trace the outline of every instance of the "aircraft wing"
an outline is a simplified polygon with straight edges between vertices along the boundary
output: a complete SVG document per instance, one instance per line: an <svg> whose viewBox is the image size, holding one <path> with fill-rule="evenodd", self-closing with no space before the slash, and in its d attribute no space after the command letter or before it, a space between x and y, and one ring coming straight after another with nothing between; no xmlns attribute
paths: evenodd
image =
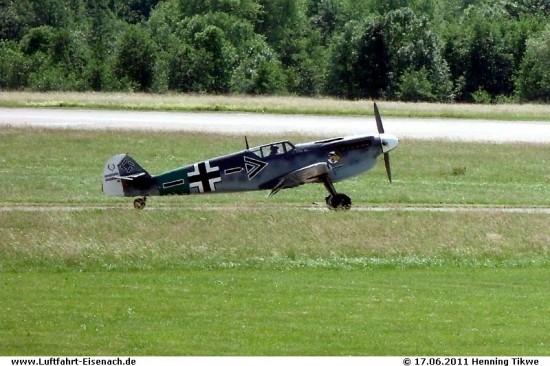
<svg viewBox="0 0 550 366"><path fill-rule="evenodd" d="M316 163L294 171L281 178L277 185L270 192L269 196L272 196L282 189L292 188L307 183L315 183L322 182L322 177L326 175L330 172L330 168L328 163Z"/></svg>

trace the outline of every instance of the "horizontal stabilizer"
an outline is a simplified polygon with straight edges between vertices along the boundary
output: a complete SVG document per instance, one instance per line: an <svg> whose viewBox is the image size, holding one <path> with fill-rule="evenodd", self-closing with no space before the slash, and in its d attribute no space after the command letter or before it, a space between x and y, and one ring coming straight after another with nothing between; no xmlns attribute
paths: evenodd
<svg viewBox="0 0 550 366"><path fill-rule="evenodd" d="M135 179L146 175L146 173L144 172L140 173L127 176L115 175L117 176L111 177L115 179L120 179L127 180L131 181Z"/></svg>

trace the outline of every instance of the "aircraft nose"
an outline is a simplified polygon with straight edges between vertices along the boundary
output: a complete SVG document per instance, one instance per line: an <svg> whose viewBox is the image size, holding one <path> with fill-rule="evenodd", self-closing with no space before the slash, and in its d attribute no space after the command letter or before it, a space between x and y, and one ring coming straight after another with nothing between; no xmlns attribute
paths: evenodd
<svg viewBox="0 0 550 366"><path fill-rule="evenodd" d="M382 133L384 134L380 134L380 137L382 145L382 149L383 153L386 153L394 149L398 144L398 139L395 135L388 134Z"/></svg>

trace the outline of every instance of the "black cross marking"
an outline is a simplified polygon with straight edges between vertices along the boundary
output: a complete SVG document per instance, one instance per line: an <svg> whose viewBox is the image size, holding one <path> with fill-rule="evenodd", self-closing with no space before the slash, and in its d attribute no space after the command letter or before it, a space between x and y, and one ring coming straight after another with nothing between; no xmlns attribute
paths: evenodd
<svg viewBox="0 0 550 366"><path fill-rule="evenodd" d="M194 165L195 171L188 173L188 178L190 187L197 187L200 193L215 191L215 183L221 182L221 174L218 167L210 167L209 162L202 162Z"/></svg>

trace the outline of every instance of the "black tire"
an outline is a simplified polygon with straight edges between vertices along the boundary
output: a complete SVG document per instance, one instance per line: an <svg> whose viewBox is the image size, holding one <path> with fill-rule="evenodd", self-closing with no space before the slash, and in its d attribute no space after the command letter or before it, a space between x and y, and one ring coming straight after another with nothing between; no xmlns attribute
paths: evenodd
<svg viewBox="0 0 550 366"><path fill-rule="evenodd" d="M326 197L326 202L330 210L348 210L350 209L352 205L351 198L348 196L344 194L337 194L335 195L330 195Z"/></svg>
<svg viewBox="0 0 550 366"><path fill-rule="evenodd" d="M137 198L136 200L135 198L133 205L134 203L134 208L140 210L144 209L146 205L146 200L143 198Z"/></svg>

